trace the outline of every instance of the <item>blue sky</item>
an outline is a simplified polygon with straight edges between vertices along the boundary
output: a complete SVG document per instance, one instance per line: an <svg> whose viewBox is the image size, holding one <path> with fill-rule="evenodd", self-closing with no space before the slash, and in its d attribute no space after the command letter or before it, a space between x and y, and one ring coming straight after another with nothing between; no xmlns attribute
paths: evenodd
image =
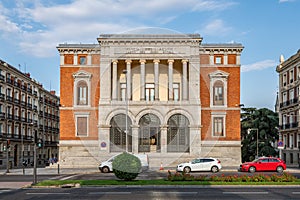
<svg viewBox="0 0 300 200"><path fill-rule="evenodd" d="M29 72L33 78L42 83L45 88L55 90L59 93L59 55L55 46L61 43L97 43L96 39L100 34L109 33L121 33L145 27L156 27L183 33L199 33L203 38L203 43L228 43L235 42L240 43L245 47L241 59L242 66L241 81L241 102L247 107L268 108L273 110L278 88L278 75L275 70L281 54L287 59L298 51L300 44L299 34L300 30L299 22L300 16L300 0L158 0L151 0L147 1L139 0L0 0L0 58L24 72Z"/></svg>

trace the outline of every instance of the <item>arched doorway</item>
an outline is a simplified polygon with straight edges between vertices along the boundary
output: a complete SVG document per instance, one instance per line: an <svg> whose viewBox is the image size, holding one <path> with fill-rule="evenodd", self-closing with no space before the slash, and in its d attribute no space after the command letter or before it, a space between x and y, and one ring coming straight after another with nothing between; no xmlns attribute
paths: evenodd
<svg viewBox="0 0 300 200"><path fill-rule="evenodd" d="M159 152L160 150L161 144L160 124L161 124L159 119L156 115L152 114L147 114L140 118L139 125L140 129L139 130L139 146L138 151L141 152Z"/></svg>
<svg viewBox="0 0 300 200"><path fill-rule="evenodd" d="M184 115L180 114L175 114L170 117L168 121L167 141L167 151L170 152L189 152L190 135L189 130L189 120Z"/></svg>
<svg viewBox="0 0 300 200"><path fill-rule="evenodd" d="M111 119L110 124L111 125L110 130L110 151L113 152L121 152L126 151L126 147L128 152L132 152L132 132L131 127L132 123L130 118L127 115L127 137L126 134L126 115L124 114L118 114ZM128 144L126 146L126 140Z"/></svg>

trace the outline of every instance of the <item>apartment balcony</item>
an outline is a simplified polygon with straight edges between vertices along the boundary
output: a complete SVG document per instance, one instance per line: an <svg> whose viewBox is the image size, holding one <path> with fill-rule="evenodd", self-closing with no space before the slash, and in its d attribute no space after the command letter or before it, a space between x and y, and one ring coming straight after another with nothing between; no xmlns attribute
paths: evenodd
<svg viewBox="0 0 300 200"><path fill-rule="evenodd" d="M4 112L0 112L0 120L4 120L5 118L5 113Z"/></svg>
<svg viewBox="0 0 300 200"><path fill-rule="evenodd" d="M288 130L289 129L298 128L298 124L300 123L296 122L293 122L295 123L290 123L281 125L280 128L282 130Z"/></svg>
<svg viewBox="0 0 300 200"><path fill-rule="evenodd" d="M6 78L6 83L13 85L13 80L9 78Z"/></svg>
<svg viewBox="0 0 300 200"><path fill-rule="evenodd" d="M16 81L14 81L14 86L19 88L20 86L20 84Z"/></svg>
<svg viewBox="0 0 300 200"><path fill-rule="evenodd" d="M38 95L37 91L35 91L34 90L33 95L37 97Z"/></svg>
<svg viewBox="0 0 300 200"><path fill-rule="evenodd" d="M9 120L13 120L14 119L12 114L7 114L7 119Z"/></svg>
<svg viewBox="0 0 300 200"><path fill-rule="evenodd" d="M5 94L1 93L0 94L0 100L3 101L5 100Z"/></svg>
<svg viewBox="0 0 300 200"><path fill-rule="evenodd" d="M20 100L16 98L14 98L14 103L16 104L20 104Z"/></svg>
<svg viewBox="0 0 300 200"><path fill-rule="evenodd" d="M292 106L298 103L298 97L295 98L290 100L280 103L280 108L284 108L287 107Z"/></svg>
<svg viewBox="0 0 300 200"><path fill-rule="evenodd" d="M12 96L6 96L6 101L10 102L11 104L13 101L13 100Z"/></svg>
<svg viewBox="0 0 300 200"><path fill-rule="evenodd" d="M26 107L26 102L25 101L21 101L21 105L22 107Z"/></svg>
<svg viewBox="0 0 300 200"><path fill-rule="evenodd" d="M3 82L5 81L5 76L1 74L0 75L0 81Z"/></svg>
<svg viewBox="0 0 300 200"><path fill-rule="evenodd" d="M20 121L20 116L14 115L14 120L19 121Z"/></svg>
<svg viewBox="0 0 300 200"><path fill-rule="evenodd" d="M58 146L58 141L45 141L45 146L48 147L54 147Z"/></svg>
<svg viewBox="0 0 300 200"><path fill-rule="evenodd" d="M27 92L26 86L22 85L21 84L21 89L25 92Z"/></svg>

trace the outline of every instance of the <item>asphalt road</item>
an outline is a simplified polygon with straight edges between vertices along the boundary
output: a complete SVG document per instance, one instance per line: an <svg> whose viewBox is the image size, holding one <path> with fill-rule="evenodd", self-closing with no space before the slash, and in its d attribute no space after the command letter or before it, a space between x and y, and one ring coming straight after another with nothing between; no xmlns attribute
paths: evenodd
<svg viewBox="0 0 300 200"><path fill-rule="evenodd" d="M233 186L228 187L224 186L156 186L147 186L145 187L131 186L113 187L95 187L73 188L64 189L64 188L23 189L13 190L0 190L0 199L5 200L20 199L24 200L41 199L45 200L76 199L126 199L124 200L141 199L145 200L152 199L195 199L207 199L205 200L214 199L257 199L255 200L264 199L270 199L274 200L279 199L300 199L300 187L271 186L269 187L253 186L249 187Z"/></svg>

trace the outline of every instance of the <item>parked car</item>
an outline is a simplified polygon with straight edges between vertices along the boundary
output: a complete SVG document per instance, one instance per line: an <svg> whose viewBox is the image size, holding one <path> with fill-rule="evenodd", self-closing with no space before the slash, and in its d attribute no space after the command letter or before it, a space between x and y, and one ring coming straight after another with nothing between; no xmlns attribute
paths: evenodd
<svg viewBox="0 0 300 200"><path fill-rule="evenodd" d="M252 173L256 171L276 171L280 173L282 173L285 169L286 171L286 165L284 161L279 158L273 157L261 157L256 159L251 162L246 162L241 164L239 168L239 171Z"/></svg>
<svg viewBox="0 0 300 200"><path fill-rule="evenodd" d="M189 162L179 164L176 169L177 172L183 172L187 173L197 171L210 171L214 173L218 172L221 168L222 168L220 160L211 157L209 158L197 158Z"/></svg>
<svg viewBox="0 0 300 200"><path fill-rule="evenodd" d="M100 163L98 169L99 167L99 170L103 173L108 173L113 171L112 164L113 161L115 157L119 155L118 153L117 155L115 155L108 159ZM133 155L140 159L142 167L142 171L144 171L148 169L149 167L149 162L148 155L146 154L131 154Z"/></svg>

